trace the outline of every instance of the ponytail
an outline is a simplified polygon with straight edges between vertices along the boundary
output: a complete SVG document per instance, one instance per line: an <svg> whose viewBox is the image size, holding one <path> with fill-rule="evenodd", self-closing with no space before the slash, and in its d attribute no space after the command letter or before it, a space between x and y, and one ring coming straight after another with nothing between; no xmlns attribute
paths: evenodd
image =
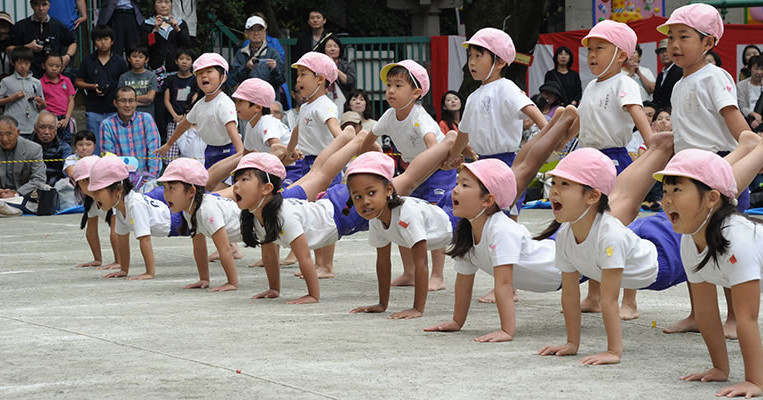
<svg viewBox="0 0 763 400"><path fill-rule="evenodd" d="M463 258L474 245L473 241L472 228L470 221L466 218L461 218L458 224L450 245L445 254L453 258ZM494 202L492 208L486 211L488 216L501 211ZM482 183L478 181L479 186L483 196L491 193L487 189Z"/></svg>
<svg viewBox="0 0 763 400"><path fill-rule="evenodd" d="M561 224L554 219L541 233L533 238L535 240L544 240L549 238L554 235L561 226ZM597 213L601 214L605 212L610 210L608 196L602 193L599 202L597 206ZM593 188L586 185L582 185L584 192L593 190Z"/></svg>
<svg viewBox="0 0 763 400"><path fill-rule="evenodd" d="M193 186L196 190L193 200L194 207L191 213L191 226L189 227L186 219L182 218L179 231L182 235L186 235L192 237L196 235L197 229L197 220L196 215L202 203L206 189L202 186L197 185L193 185L183 182L178 181L177 183L183 184L186 192Z"/></svg>
<svg viewBox="0 0 763 400"><path fill-rule="evenodd" d="M85 228L88 218L88 214L91 208L94 204L94 200L89 196L84 196L83 204L84 210L83 216L82 216L80 224L80 228L81 230Z"/></svg>

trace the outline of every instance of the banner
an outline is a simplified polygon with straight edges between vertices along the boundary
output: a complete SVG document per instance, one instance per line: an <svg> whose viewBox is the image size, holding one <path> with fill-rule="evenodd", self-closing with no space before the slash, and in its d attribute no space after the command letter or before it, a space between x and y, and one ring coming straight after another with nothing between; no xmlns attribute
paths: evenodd
<svg viewBox="0 0 763 400"><path fill-rule="evenodd" d="M593 22L594 26L599 20L610 19L615 21L624 23L646 19L656 16L665 17L665 0L593 0Z"/></svg>

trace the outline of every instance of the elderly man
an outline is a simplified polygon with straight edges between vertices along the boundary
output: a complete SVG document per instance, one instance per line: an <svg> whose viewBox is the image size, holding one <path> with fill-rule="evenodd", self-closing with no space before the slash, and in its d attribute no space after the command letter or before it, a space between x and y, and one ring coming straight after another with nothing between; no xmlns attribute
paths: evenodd
<svg viewBox="0 0 763 400"><path fill-rule="evenodd" d="M41 145L20 137L20 133L16 121L12 116L0 116L0 199L27 195L37 188L45 184L45 166L42 161L34 162L7 163L4 161L29 160L41 160L43 155ZM0 217L20 215L21 211L7 205L4 201L0 200Z"/></svg>
<svg viewBox="0 0 763 400"><path fill-rule="evenodd" d="M265 22L260 16L253 16L246 20L245 29L245 33L249 41L248 45L238 50L236 53L231 66L230 79L229 84L234 85L239 84L249 78L259 78L270 83L277 91L281 84L285 83L285 71L283 62L278 51L267 45L266 36L266 31L267 27Z"/></svg>
<svg viewBox="0 0 763 400"><path fill-rule="evenodd" d="M160 171L160 160L153 154L160 146L160 138L155 121L150 114L136 111L137 103L137 95L133 88L126 86L121 86L117 91L114 103L118 113L109 117L101 123L99 139L102 152L110 152L120 156L132 156L138 159L138 172L145 172L157 178Z"/></svg>
<svg viewBox="0 0 763 400"><path fill-rule="evenodd" d="M47 111L42 111L39 115L35 124L35 132L33 140L41 146L43 151L43 159L48 160L62 160L72 154L69 144L65 143L57 137L57 119L55 114ZM63 171L63 161L45 161L46 171L46 183L51 186L55 186L56 182L61 179L66 177Z"/></svg>

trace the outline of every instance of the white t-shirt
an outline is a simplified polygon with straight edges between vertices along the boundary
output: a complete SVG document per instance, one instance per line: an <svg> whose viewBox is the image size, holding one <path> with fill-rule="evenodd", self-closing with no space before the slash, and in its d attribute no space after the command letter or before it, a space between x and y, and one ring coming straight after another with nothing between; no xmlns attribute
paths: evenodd
<svg viewBox="0 0 763 400"><path fill-rule="evenodd" d="M396 147L401 153L404 161L409 162L419 154L427 149L424 138L427 133L433 133L438 143L445 138L438 125L430 115L426 112L422 106L416 103L405 120L399 121L396 116L396 110L393 108L388 109L377 122L373 129L373 135L378 137L384 135L389 136L394 143Z"/></svg>
<svg viewBox="0 0 763 400"><path fill-rule="evenodd" d="M267 141L273 138L277 139L285 145L288 145L291 135L291 131L281 121L270 115L263 115L253 128L247 120L244 141L244 147L246 150L260 152L270 152L270 147Z"/></svg>
<svg viewBox="0 0 763 400"><path fill-rule="evenodd" d="M736 86L728 72L709 63L698 71L680 80L675 84L671 97L672 112L671 116L674 138L674 148L676 152L690 148L696 148L714 152L723 151L733 151L737 146L737 142L731 134L720 112L722 108L729 106L738 107L737 102Z"/></svg>
<svg viewBox="0 0 763 400"><path fill-rule="evenodd" d="M443 249L450 244L452 237L452 229L448 215L439 207L417 198L404 197L404 203L392 209L389 228L385 228L382 222L378 219L369 220L369 243L372 247L380 248L392 243L407 248L411 248L420 241L426 240L428 250Z"/></svg>
<svg viewBox="0 0 763 400"><path fill-rule="evenodd" d="M171 218L170 211L167 205L142 194L132 191L124 197L125 209L125 215L115 209L116 220L115 231L118 235L126 235L133 231L136 238L150 235L157 237L167 237L171 229Z"/></svg>
<svg viewBox="0 0 763 400"><path fill-rule="evenodd" d="M643 136L641 135L640 131L637 130L633 132L631 141L626 145L626 148L629 153L638 153L639 148L645 145L644 144Z"/></svg>
<svg viewBox="0 0 763 400"><path fill-rule="evenodd" d="M760 280L763 267L763 226L758 225L739 215L733 215L724 221L723 236L730 244L728 251L724 254L719 254L717 264L711 259L698 273L694 270L704 258L708 251L707 246L702 252L698 252L691 235L681 235L681 257L688 281L692 283L706 282L729 288L738 284L754 280Z"/></svg>
<svg viewBox="0 0 763 400"><path fill-rule="evenodd" d="M534 103L510 79L499 79L493 82L481 86L468 96L461 121L458 126L458 130L469 134L469 142L478 154L486 155L518 151L522 137L523 125L523 119L527 117L521 110L525 107Z"/></svg>
<svg viewBox="0 0 763 400"><path fill-rule="evenodd" d="M525 226L512 220L500 211L489 216L483 228L480 243L476 244L462 259L456 259L454 267L457 273L468 275L474 274L480 269L492 276L494 272L494 267L504 265L513 265L513 278L514 288L536 292L548 292L557 290L561 285L561 272L554 266L555 256L555 241L548 239L539 241L533 240L531 235Z"/></svg>
<svg viewBox="0 0 763 400"><path fill-rule="evenodd" d="M87 217L88 219L92 218L97 217L106 221L107 210L103 210L99 208L95 202L94 201L90 208L87 212Z"/></svg>
<svg viewBox="0 0 763 400"><path fill-rule="evenodd" d="M65 173L68 167L73 167L80 159L80 157L75 153L66 157L62 169Z"/></svg>
<svg viewBox="0 0 763 400"><path fill-rule="evenodd" d="M659 268L656 248L653 243L638 236L616 218L605 213L597 216L586 239L581 244L577 243L568 223L563 223L558 232L556 242L556 266L563 272L578 272L590 278L601 282L602 269L623 269L623 274L621 286L627 289L639 289L647 287L656 281Z"/></svg>
<svg viewBox="0 0 763 400"><path fill-rule="evenodd" d="M624 107L628 105L643 105L638 84L632 79L622 74L618 74L601 82L595 79L590 82L584 90L578 111L580 120L580 147L590 147L601 149L619 147L625 147L631 139L634 125L633 119Z"/></svg>
<svg viewBox="0 0 763 400"><path fill-rule="evenodd" d="M284 112L283 121L290 131L298 125L299 112L293 108Z"/></svg>
<svg viewBox="0 0 763 400"><path fill-rule="evenodd" d="M186 116L186 119L192 124L196 124L198 134L207 145L218 146L222 146L232 143L226 129L226 125L232 121L238 125L238 120L234 102L224 93L220 92L212 101L207 101L205 98L197 102Z"/></svg>
<svg viewBox="0 0 763 400"><path fill-rule="evenodd" d="M316 100L311 103L306 103L301 106L299 114L299 135L298 146L305 155L316 156L326 147L330 144L334 137L326 124L329 119L334 118L338 121L338 117L336 105L326 96L318 96Z"/></svg>
<svg viewBox="0 0 763 400"><path fill-rule="evenodd" d="M627 71L623 70L621 73L625 76L630 78L634 80L640 88L640 92L642 100L652 100L652 95L647 92L645 88L641 79L637 73L632 76L631 77ZM652 72L649 68L643 66L639 66L639 70L644 77L651 82L655 82L656 80Z"/></svg>
<svg viewBox="0 0 763 400"><path fill-rule="evenodd" d="M282 222L282 231L276 243L285 247L290 247L291 242L303 234L305 235L310 249L321 248L334 243L338 240L338 232L333 217L334 211L333 204L327 199L322 199L315 202L291 198L283 200L279 217ZM265 229L255 217L255 231L259 240L263 240L265 236Z"/></svg>
<svg viewBox="0 0 763 400"><path fill-rule="evenodd" d="M240 210L233 200L209 194L205 194L201 205L196 213L197 228L196 233L210 238L220 229L225 227L229 241L234 242L242 241L240 227ZM190 230L191 222L191 215L183 210L182 214L186 221Z"/></svg>

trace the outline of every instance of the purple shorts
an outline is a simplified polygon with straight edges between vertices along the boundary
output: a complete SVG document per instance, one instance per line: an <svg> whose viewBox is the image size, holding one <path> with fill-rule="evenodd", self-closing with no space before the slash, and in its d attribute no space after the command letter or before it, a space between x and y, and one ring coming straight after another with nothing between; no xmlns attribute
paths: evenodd
<svg viewBox="0 0 763 400"><path fill-rule="evenodd" d="M171 228L168 237L181 236L190 236L188 235L184 235L179 232L179 229L182 224L183 217L182 217L181 213L172 213L170 210L171 216ZM166 204L166 201L164 197L164 186L159 186L144 195L148 197Z"/></svg>
<svg viewBox="0 0 763 400"><path fill-rule="evenodd" d="M750 192L749 187L745 187L743 191L739 194L737 199L738 201L737 209L739 212L743 212L749 208L750 208ZM724 157L729 154L728 150L715 153L720 156Z"/></svg>
<svg viewBox="0 0 763 400"><path fill-rule="evenodd" d="M305 156L303 160L301 160L301 168L300 177L306 175L310 170L314 162L315 162L316 156ZM335 176L331 183L329 187L336 185L341 184L342 178L342 174L341 172Z"/></svg>
<svg viewBox="0 0 763 400"><path fill-rule="evenodd" d="M306 193L302 187L298 185L293 185L283 190L282 194L283 198L293 198L303 200L307 200L307 196Z"/></svg>
<svg viewBox="0 0 763 400"><path fill-rule="evenodd" d="M217 146L207 145L205 152L205 168L208 169L217 162L222 160L236 153L235 146L234 148L233 143L221 146Z"/></svg>
<svg viewBox="0 0 763 400"><path fill-rule="evenodd" d="M328 200L332 203L334 210L334 221L336 225L338 234L338 238L351 235L357 232L363 231L367 231L369 223L365 218L359 216L356 211L355 207L347 207L347 202L349 199L349 191L346 185L336 185L329 188L325 193L321 200ZM347 216L341 212L346 209L350 212Z"/></svg>
<svg viewBox="0 0 763 400"><path fill-rule="evenodd" d="M439 203L455 186L457 173L455 169L451 170L438 170L434 173L411 193L409 197L414 197L422 199L435 204Z"/></svg>
<svg viewBox="0 0 763 400"><path fill-rule="evenodd" d="M626 148L622 147L614 148L598 149L603 153L609 157L613 162L615 166L618 176L629 165L632 163L632 159L628 152Z"/></svg>
<svg viewBox="0 0 763 400"><path fill-rule="evenodd" d="M651 216L637 219L630 224L629 228L641 238L648 240L654 244L657 250L659 268L656 280L653 284L643 289L654 290L663 290L684 282L687 279L680 255L680 247L681 235L674 232L671 224L667 217L664 213L658 213Z"/></svg>
<svg viewBox="0 0 763 400"><path fill-rule="evenodd" d="M290 186L302 177L302 160L297 160L292 165L285 166L286 172L286 178L282 182L282 187L287 188Z"/></svg>

